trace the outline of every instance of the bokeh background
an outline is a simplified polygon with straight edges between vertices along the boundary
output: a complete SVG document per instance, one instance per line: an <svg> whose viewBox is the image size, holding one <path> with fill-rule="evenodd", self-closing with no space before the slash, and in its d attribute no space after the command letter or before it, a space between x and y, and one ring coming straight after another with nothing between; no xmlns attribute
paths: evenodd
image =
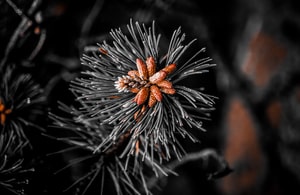
<svg viewBox="0 0 300 195"><path fill-rule="evenodd" d="M150 26L154 19L157 31L165 38L171 37L173 31L181 26L188 39L198 38L197 47L205 47L207 53L217 65L208 73L193 81L205 88L206 92L218 97L216 101L216 110L212 112L211 120L203 123L208 132L200 134L201 144L188 144L191 151L197 151L207 148L215 149L227 162L234 172L218 179L207 180L203 164L197 161L180 166L177 171L181 176L171 176L161 183L161 189L154 194L191 195L205 194L228 195L273 195L300 194L300 42L300 0L229 0L225 1L209 0L91 0L87 1L73 0L10 0L16 5L15 9L5 0L0 0L0 59L7 57L5 53L10 39L22 21L27 17L33 22L19 38L18 43L10 53L9 58L19 65L22 71L32 74L35 80L45 89L49 111L57 110L57 101L68 102L73 101L73 97L68 90L68 82L77 76L81 70L80 59L82 53L103 40L110 40L109 31L113 28L125 28L131 19ZM52 155L47 154L63 148L63 144L43 136L33 140L34 154L25 158L33 159L36 166L27 190L28 194L62 195L62 191L76 175L84 171L84 167L75 167L58 174L54 174L68 159L81 154L67 153ZM162 45L167 46L168 39L161 39ZM38 3L35 9L31 9L34 2Z"/></svg>

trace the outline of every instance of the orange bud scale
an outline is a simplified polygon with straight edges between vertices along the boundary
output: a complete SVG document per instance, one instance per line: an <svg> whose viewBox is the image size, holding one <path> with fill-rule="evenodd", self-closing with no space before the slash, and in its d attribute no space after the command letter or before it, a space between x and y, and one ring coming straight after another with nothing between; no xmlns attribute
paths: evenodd
<svg viewBox="0 0 300 195"><path fill-rule="evenodd" d="M147 79L148 77L148 72L147 68L145 64L141 59L137 58L136 60L136 64L138 71L139 74L141 79Z"/></svg>
<svg viewBox="0 0 300 195"><path fill-rule="evenodd" d="M152 85L150 88L150 94L153 94L157 101L162 101L162 97L163 97L161 92L159 88L155 85Z"/></svg>
<svg viewBox="0 0 300 195"><path fill-rule="evenodd" d="M143 87L137 94L134 99L135 102L139 105L143 104L147 99L149 94L149 88L147 88Z"/></svg>

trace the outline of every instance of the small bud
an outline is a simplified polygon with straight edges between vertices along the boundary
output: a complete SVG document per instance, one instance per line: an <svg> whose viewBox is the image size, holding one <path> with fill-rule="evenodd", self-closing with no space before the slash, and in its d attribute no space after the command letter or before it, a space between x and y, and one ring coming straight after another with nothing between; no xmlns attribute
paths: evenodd
<svg viewBox="0 0 300 195"><path fill-rule="evenodd" d="M145 64L142 59L137 58L136 60L136 64L140 78L145 80L146 79L148 78L148 72L147 68Z"/></svg>
<svg viewBox="0 0 300 195"><path fill-rule="evenodd" d="M164 88L168 88L168 89L172 88L172 83L166 80L164 80L158 83L157 84L158 87Z"/></svg>
<svg viewBox="0 0 300 195"><path fill-rule="evenodd" d="M149 78L149 80L152 84L156 84L162 81L166 78L167 74L167 73L163 71L160 71L154 74L154 75Z"/></svg>
<svg viewBox="0 0 300 195"><path fill-rule="evenodd" d="M148 76L151 77L156 71L156 66L154 58L151 56L152 57L148 57L146 61L147 68L148 72Z"/></svg>
<svg viewBox="0 0 300 195"><path fill-rule="evenodd" d="M149 94L149 88L147 88L143 87L137 94L134 99L135 102L139 105L143 104L147 99Z"/></svg>
<svg viewBox="0 0 300 195"><path fill-rule="evenodd" d="M139 89L137 88L132 88L131 87L130 92L134 93L138 93L139 91Z"/></svg>
<svg viewBox="0 0 300 195"><path fill-rule="evenodd" d="M161 92L159 88L155 85L152 85L150 88L150 95L153 94L157 101L162 101L162 97L163 97Z"/></svg>
<svg viewBox="0 0 300 195"><path fill-rule="evenodd" d="M157 100L152 92L150 90L150 93L148 103L149 108L153 107L157 102Z"/></svg>
<svg viewBox="0 0 300 195"><path fill-rule="evenodd" d="M162 71L166 72L168 74L172 73L176 68L176 64L171 64L162 69Z"/></svg>
<svg viewBox="0 0 300 195"><path fill-rule="evenodd" d="M173 88L167 89L169 88L161 88L162 89L160 89L162 93L163 91L163 93L172 95L176 93L176 90Z"/></svg>
<svg viewBox="0 0 300 195"><path fill-rule="evenodd" d="M128 72L128 75L133 78L140 77L139 72L135 70L132 70Z"/></svg>

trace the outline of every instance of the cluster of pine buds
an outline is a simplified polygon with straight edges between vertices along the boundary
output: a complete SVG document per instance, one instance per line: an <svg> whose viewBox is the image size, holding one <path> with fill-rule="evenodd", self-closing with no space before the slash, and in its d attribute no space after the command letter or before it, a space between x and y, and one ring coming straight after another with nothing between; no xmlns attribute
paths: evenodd
<svg viewBox="0 0 300 195"><path fill-rule="evenodd" d="M185 155L185 150L179 140L180 137L186 137L195 142L198 140L193 134L191 129L205 130L202 126L202 119L207 117L209 112L214 109L214 97L204 93L202 88L192 88L186 85L185 79L208 71L208 68L215 66L209 57L200 57L206 49L201 49L190 55L189 48L196 40L184 44L185 34L181 33L181 28L176 29L170 39L167 51L163 51L160 47L160 34L156 34L154 21L150 27L129 21L126 32L120 29L115 29L110 32L113 42L109 43L105 41L98 45L98 50L82 56L82 62L85 69L80 76L71 82L70 89L74 94L79 106L60 105L61 109L71 114L69 118L51 114L56 128L68 130L76 135L62 139L72 145L83 148L90 152L84 157L80 158L80 162L93 158L95 162L90 171L73 183L70 187L86 184L79 193L85 194L90 186L97 178L102 177L101 192L105 189L104 178L113 181L117 194L138 194L142 193L151 194L148 188L148 179L153 172L155 176L167 175L174 172L165 166L165 162L180 159ZM197 77L200 84L202 78Z"/></svg>

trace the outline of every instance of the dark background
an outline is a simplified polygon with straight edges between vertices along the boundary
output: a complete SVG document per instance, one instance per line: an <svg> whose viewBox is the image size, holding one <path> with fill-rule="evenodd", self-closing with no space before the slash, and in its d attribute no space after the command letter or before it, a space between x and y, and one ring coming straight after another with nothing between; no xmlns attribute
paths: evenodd
<svg viewBox="0 0 300 195"><path fill-rule="evenodd" d="M72 102L73 98L68 89L68 82L78 75L81 69L80 58L86 47L110 39L109 32L112 28L125 28L131 19L150 25L155 20L157 31L162 34L161 45L166 47L172 32L180 26L187 36L187 40L198 38L197 44L198 48L206 47L207 54L212 57L217 66L195 81L205 87L207 93L217 96L216 109L212 114L210 121L205 121L204 127L209 131L201 135L201 144L189 145L191 152L206 148L212 148L222 155L234 171L227 176L216 180L207 181L202 165L196 162L181 166L178 170L180 176L170 176L168 180L156 194L184 194L188 195L205 194L252 194L280 195L285 194L299 194L300 166L299 146L300 142L300 6L299 0L232 0L226 1L208 0L117 0L105 1L53 0L43 1L32 14L28 12L33 0L17 0L13 1L33 22L9 55L10 61L18 64L23 71L32 74L34 78L46 91L49 111L57 110L57 101ZM85 170L81 167L75 167L58 174L52 174L70 158L79 154L68 153L48 156L48 153L56 151L64 147L63 143L46 138L33 139L34 151L33 160L37 167L27 190L28 194L59 194L77 174ZM5 51L10 38L15 31L23 16L18 15L4 0L0 0L0 59L7 57ZM45 39L42 46L37 51L37 55L30 59L32 52L43 35Z"/></svg>

